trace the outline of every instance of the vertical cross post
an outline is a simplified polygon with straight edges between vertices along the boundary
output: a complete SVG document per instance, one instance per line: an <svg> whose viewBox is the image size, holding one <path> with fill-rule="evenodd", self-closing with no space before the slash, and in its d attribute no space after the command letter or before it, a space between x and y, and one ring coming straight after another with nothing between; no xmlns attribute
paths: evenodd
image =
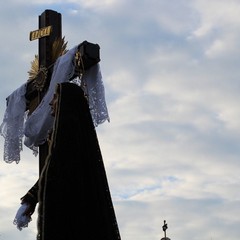
<svg viewBox="0 0 240 240"><path fill-rule="evenodd" d="M53 65L52 58L52 50L54 41L59 38L62 38L62 29L61 18L61 14L55 11L51 10L45 10L39 17L39 29L46 27L51 26L51 32L49 36L45 37L39 38L39 50L38 48L39 56L39 64L40 68L42 66L48 68L52 63ZM48 83L50 82L51 74L48 74ZM47 70L51 73L51 69Z"/></svg>
<svg viewBox="0 0 240 240"><path fill-rule="evenodd" d="M62 39L62 25L61 14L55 11L51 10L45 10L39 17L39 30L34 31L30 32L30 40L38 39L39 43L38 48L38 64L39 72L44 72L44 77L39 80L42 85L41 90L37 89L35 85L31 81L27 87L27 92L25 96L28 102L29 102L29 106L34 105L33 110L37 105L33 102L36 102L37 97L37 104L39 104L46 92L49 86L53 69L54 60L53 57L53 47L55 40ZM44 144L39 146L39 174L41 171L48 153L48 145L46 141Z"/></svg>
<svg viewBox="0 0 240 240"><path fill-rule="evenodd" d="M54 41L59 38L62 38L62 29L61 14L55 11L51 10L45 10L39 17L39 29L43 28L44 27L51 26L51 32L49 36L41 38L39 38L39 50L38 48L39 56L39 68L43 67L47 69L48 73L47 74L46 82L43 90L40 95L40 100L42 99L50 83L53 68L49 68L53 63L52 57L52 53L53 45ZM39 171L40 173L43 166L48 153L48 145L46 141L44 144L39 146Z"/></svg>

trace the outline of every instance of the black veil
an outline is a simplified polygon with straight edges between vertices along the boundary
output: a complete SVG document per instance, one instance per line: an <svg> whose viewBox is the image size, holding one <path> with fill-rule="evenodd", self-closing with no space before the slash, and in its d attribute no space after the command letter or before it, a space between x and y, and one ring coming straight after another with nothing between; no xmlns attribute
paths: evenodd
<svg viewBox="0 0 240 240"><path fill-rule="evenodd" d="M89 109L88 103L83 91L78 85L69 82L58 84L58 90L59 94L58 99L57 115L56 115L47 158L39 180L39 193L38 240L78 240L82 239L91 240L120 240L120 236L103 161L95 129Z"/></svg>

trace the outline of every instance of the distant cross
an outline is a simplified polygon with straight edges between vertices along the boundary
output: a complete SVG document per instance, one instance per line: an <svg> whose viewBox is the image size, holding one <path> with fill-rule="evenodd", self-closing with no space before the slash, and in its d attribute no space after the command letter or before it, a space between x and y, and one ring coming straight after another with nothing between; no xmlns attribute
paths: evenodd
<svg viewBox="0 0 240 240"><path fill-rule="evenodd" d="M39 17L39 29L34 31L30 31L30 41L38 39L39 43L38 47L39 77L35 81L35 83L31 82L27 85L27 91L25 96L28 102L28 107L31 111L35 109L42 99L46 92L50 83L52 73L53 69L51 66L54 64L52 55L53 53L53 45L54 41L58 39L62 39L62 25L61 14L55 11L51 10L45 10ZM48 146L47 142L39 146L39 171L40 173L44 164L46 157L48 153ZM36 87L36 84L42 87Z"/></svg>
<svg viewBox="0 0 240 240"><path fill-rule="evenodd" d="M168 226L165 219L164 221L164 226L163 224L162 228L164 232L164 238L160 239L163 240L171 240L167 237L166 236L166 231L168 228Z"/></svg>
<svg viewBox="0 0 240 240"><path fill-rule="evenodd" d="M164 236L166 239L166 231L168 228L166 221L167 220L164 220L164 224L162 228L164 232Z"/></svg>

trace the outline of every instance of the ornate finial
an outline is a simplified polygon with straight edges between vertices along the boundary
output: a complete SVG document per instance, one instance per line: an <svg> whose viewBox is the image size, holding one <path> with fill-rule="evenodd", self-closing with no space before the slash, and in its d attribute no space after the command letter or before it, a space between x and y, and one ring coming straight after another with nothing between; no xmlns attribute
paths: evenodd
<svg viewBox="0 0 240 240"><path fill-rule="evenodd" d="M162 228L166 235L166 231L168 228L166 221L165 219L164 221L164 226L163 224Z"/></svg>
<svg viewBox="0 0 240 240"><path fill-rule="evenodd" d="M164 232L164 238L160 239L163 240L170 240L170 238L166 237L166 231L168 228L168 226L165 219L164 221L164 226L163 224L162 228Z"/></svg>

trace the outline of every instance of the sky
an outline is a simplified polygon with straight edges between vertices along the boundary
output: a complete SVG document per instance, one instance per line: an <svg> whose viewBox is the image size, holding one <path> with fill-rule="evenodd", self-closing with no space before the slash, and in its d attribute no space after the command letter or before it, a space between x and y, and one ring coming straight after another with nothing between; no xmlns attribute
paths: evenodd
<svg viewBox="0 0 240 240"><path fill-rule="evenodd" d="M105 166L111 194L122 240L159 240L165 236L162 227L164 220L168 222L167 236L172 240L215 240L224 239L239 240L240 234L240 161L240 67L240 0L87 0L38 0L34 1L18 0L9 0L1 4L0 13L0 63L1 84L0 91L0 120L3 119L6 106L6 97L27 81L31 63L38 50L38 41L29 41L29 32L38 29L38 18L47 8L62 13L62 33L68 43L68 50L86 40L100 45L100 65L104 83L106 100L111 122L105 122L96 128ZM34 213L28 227L20 232L12 222L20 205L20 199L36 181L38 176L38 160L28 148L24 146L19 163L7 163L3 160L4 138L0 135L0 240L35 240L37 212Z"/></svg>

